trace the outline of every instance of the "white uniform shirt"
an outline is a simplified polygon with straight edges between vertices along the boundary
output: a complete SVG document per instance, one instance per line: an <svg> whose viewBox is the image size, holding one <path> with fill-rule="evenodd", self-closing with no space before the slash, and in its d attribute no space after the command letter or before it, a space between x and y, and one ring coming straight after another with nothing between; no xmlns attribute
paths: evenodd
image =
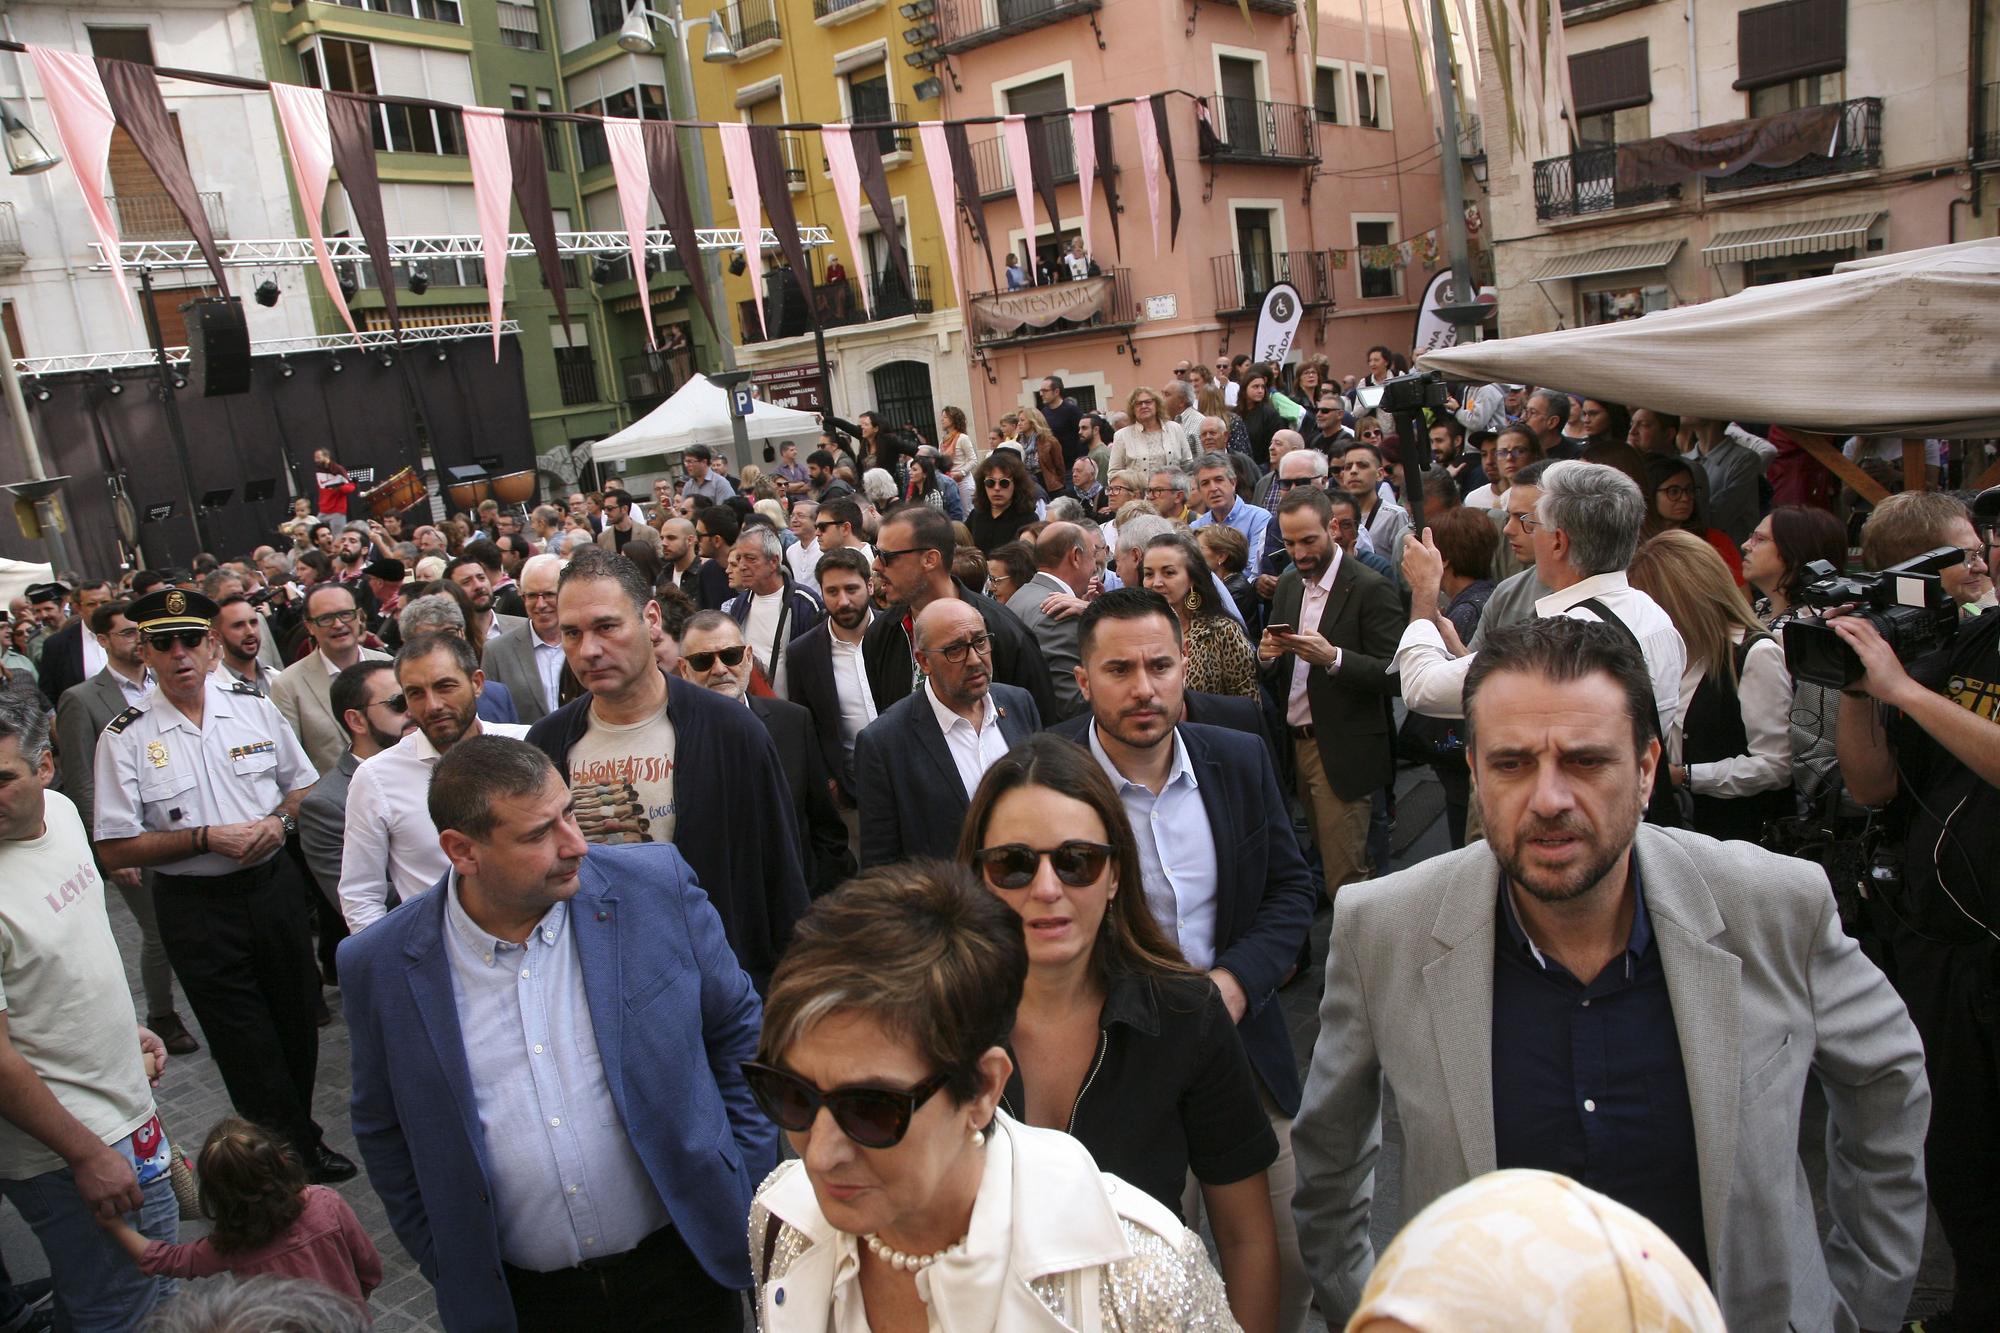
<svg viewBox="0 0 2000 1333"><path fill-rule="evenodd" d="M100 842L150 833L256 821L272 814L290 793L312 786L317 774L302 747L273 704L243 684L225 685L212 675L204 679L203 720L198 724L185 717L156 687L143 702L107 725L95 752L94 836ZM161 873L198 876L226 875L246 867L216 851L158 865Z"/></svg>

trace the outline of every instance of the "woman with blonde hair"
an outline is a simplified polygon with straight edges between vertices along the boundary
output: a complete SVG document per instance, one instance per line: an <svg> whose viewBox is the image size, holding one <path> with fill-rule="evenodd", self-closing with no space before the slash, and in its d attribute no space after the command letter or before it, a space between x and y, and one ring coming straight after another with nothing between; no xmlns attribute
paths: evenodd
<svg viewBox="0 0 2000 1333"><path fill-rule="evenodd" d="M1686 644L1686 663L1681 680L1679 720L1668 738L1664 772L1692 798L1692 828L1716 838L1758 841L1766 822L1796 813L1791 784L1793 758L1789 722L1794 690L1780 643L1757 622L1718 551L1699 535L1673 527L1641 544L1627 571L1631 585L1649 594L1667 613Z"/></svg>
<svg viewBox="0 0 2000 1333"><path fill-rule="evenodd" d="M1052 497L1065 490L1069 483L1062 447L1043 414L1034 407L1020 409L1025 457L1030 470L1047 496Z"/></svg>
<svg viewBox="0 0 2000 1333"><path fill-rule="evenodd" d="M1192 448L1180 423L1167 418L1160 393L1150 387L1142 386L1130 393L1127 409L1132 422L1115 433L1111 446L1109 466L1112 471L1129 468L1146 475L1165 467L1186 465L1192 461Z"/></svg>

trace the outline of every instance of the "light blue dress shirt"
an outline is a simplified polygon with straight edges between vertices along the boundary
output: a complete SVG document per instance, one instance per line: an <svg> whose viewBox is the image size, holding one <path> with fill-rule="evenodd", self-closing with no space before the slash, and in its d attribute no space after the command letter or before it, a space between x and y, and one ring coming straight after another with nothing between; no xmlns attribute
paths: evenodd
<svg viewBox="0 0 2000 1333"><path fill-rule="evenodd" d="M1273 519L1272 513L1264 508L1250 504L1239 494L1223 522L1243 534L1248 542L1249 554L1245 577L1254 580L1261 573L1261 557L1267 538L1267 530ZM1215 522L1213 513L1205 512L1189 524L1190 531L1198 530Z"/></svg>
<svg viewBox="0 0 2000 1333"><path fill-rule="evenodd" d="M1094 720L1089 729L1089 749L1118 793L1130 821L1138 847L1145 896L1158 924L1177 941L1188 964L1204 972L1214 966L1218 868L1213 832L1183 740L1176 728L1173 737L1173 763L1168 780L1157 797L1149 788L1125 777L1102 747Z"/></svg>
<svg viewBox="0 0 2000 1333"><path fill-rule="evenodd" d="M573 933L567 930L568 903L553 905L523 945L501 941L479 928L462 908L455 869L447 885L445 940L455 1000L480 1126L503 1259L518 1268L548 1272L627 1252L670 1220L616 1109L600 1058Z"/></svg>

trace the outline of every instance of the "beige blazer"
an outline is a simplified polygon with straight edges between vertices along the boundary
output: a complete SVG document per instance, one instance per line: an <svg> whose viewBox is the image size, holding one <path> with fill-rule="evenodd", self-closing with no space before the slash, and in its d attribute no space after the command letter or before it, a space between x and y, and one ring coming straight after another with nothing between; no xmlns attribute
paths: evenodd
<svg viewBox="0 0 2000 1333"><path fill-rule="evenodd" d="M272 700L305 749L317 773L323 774L331 770L349 746L349 735L334 716L330 701L332 677L318 648L280 673L270 688ZM360 655L363 660L391 660L388 654L363 648Z"/></svg>
<svg viewBox="0 0 2000 1333"><path fill-rule="evenodd" d="M1923 1145L1931 1103L1920 1040L1898 995L1840 928L1826 874L1813 863L1691 833L1641 825L1637 840L1640 873L1673 1007L1694 1122L1706 1244L1714 1289L1732 1330L1898 1328L1914 1284L1926 1226ZM1375 1259L1368 1228L1384 1080L1394 1089L1403 1132L1401 1216L1407 1220L1443 1193L1496 1168L1490 1051L1499 865L1483 842L1343 891L1335 907L1319 1033L1293 1138L1299 1180L1294 1202L1302 1251L1323 1313L1336 1328L1352 1314ZM1822 1240L1797 1145L1807 1072L1817 1074L1828 1102L1828 1231Z"/></svg>

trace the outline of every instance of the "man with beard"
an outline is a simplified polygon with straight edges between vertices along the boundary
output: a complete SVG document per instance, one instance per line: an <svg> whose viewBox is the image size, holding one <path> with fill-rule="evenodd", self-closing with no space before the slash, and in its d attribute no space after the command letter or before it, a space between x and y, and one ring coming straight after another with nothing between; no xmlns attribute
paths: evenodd
<svg viewBox="0 0 2000 1333"><path fill-rule="evenodd" d="M823 553L816 566L816 580L826 612L825 621L793 641L788 650L792 659L788 694L792 701L806 706L814 717L826 770L833 776L839 808L849 827L850 842L856 839L853 757L855 737L878 716L863 654L863 640L875 613L870 598L871 567L858 550L838 549Z"/></svg>
<svg viewBox="0 0 2000 1333"><path fill-rule="evenodd" d="M265 625L246 597L239 592L219 598L214 633L218 649L216 670L227 683L241 682L265 697L269 697L277 676L260 658Z"/></svg>
<svg viewBox="0 0 2000 1333"><path fill-rule="evenodd" d="M754 660L741 629L727 613L704 610L689 618L678 634L677 672L682 678L722 696L744 702L768 730L784 767L800 845L806 856L806 878L814 897L830 891L854 872L855 865L847 846L847 831L832 801L831 788L808 709L773 695L751 693Z"/></svg>
<svg viewBox="0 0 2000 1333"><path fill-rule="evenodd" d="M465 593L470 608L467 618L466 633L469 641L484 644L526 623L525 617L499 613L496 609L495 596L488 568L480 559L468 553L453 559L447 567L446 577Z"/></svg>
<svg viewBox="0 0 2000 1333"><path fill-rule="evenodd" d="M462 554L478 562L485 571L493 602L493 608L498 616L525 619L526 612L516 580L525 556L522 552L525 543L519 535L502 535L493 539L468 542Z"/></svg>
<svg viewBox="0 0 2000 1333"><path fill-rule="evenodd" d="M1336 1327L1353 1312L1375 1259L1368 1229L1385 1081L1402 1109L1401 1208L1406 1217L1471 1178L1497 1169L1532 1168L1568 1175L1649 1217L1704 1274L1732 1328L1894 1329L1901 1325L1924 1245L1926 1200L1921 1151L1931 1103L1919 1037L1890 983L1843 932L1824 870L1811 862L1639 822L1661 762L1649 669L1622 633L1604 624L1547 616L1489 637L1466 679L1471 775L1488 840L1343 892L1335 907L1319 1033L1294 1134L1300 1177L1294 1208L1321 1315ZM1811 1074L1827 1099L1825 1226L1819 1224L1798 1155L1802 1097Z"/></svg>
<svg viewBox="0 0 2000 1333"><path fill-rule="evenodd" d="M338 897L349 931L358 934L400 901L416 896L434 885L449 867L425 803L431 775L441 757L462 740L485 734L522 738L528 730L525 725L482 722L476 708L483 677L469 643L459 635L436 632L413 635L398 653L394 668L407 712L418 728L358 766L350 782Z"/></svg>
<svg viewBox="0 0 2000 1333"><path fill-rule="evenodd" d="M334 539L333 559L335 581L352 585L363 577L369 545L365 529L357 526L343 529Z"/></svg>
<svg viewBox="0 0 2000 1333"><path fill-rule="evenodd" d="M341 874L347 801L354 773L362 762L394 746L416 728L390 662L365 660L346 670L334 682L331 695L336 712L351 738L350 748L307 796L299 811L300 848L325 901L331 904L338 920L338 891ZM345 935L344 921L338 934Z"/></svg>

